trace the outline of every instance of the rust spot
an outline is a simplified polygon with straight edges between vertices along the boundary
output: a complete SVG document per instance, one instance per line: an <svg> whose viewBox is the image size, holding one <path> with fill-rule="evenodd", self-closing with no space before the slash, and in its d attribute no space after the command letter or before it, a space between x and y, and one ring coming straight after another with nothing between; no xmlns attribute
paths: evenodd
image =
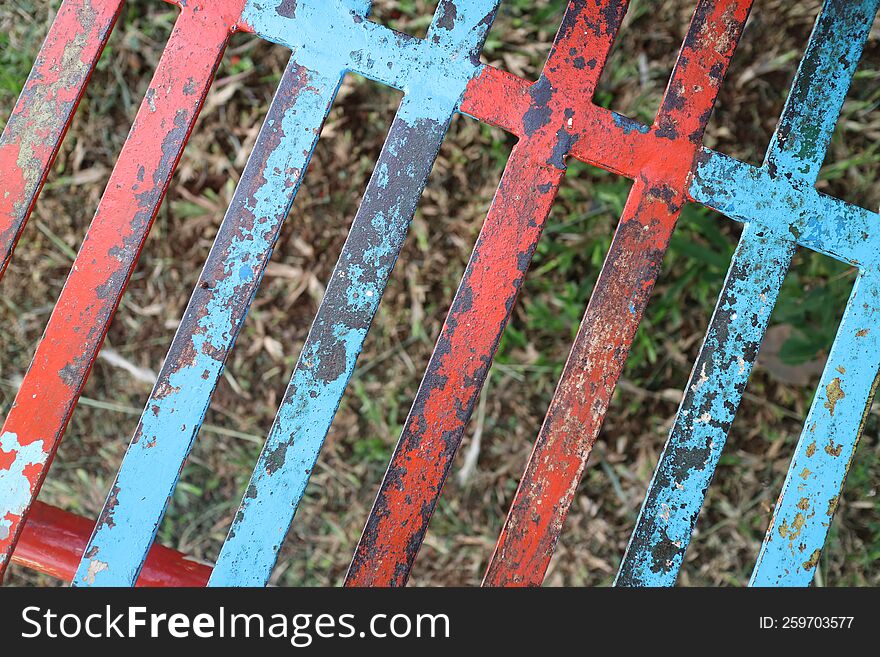
<svg viewBox="0 0 880 657"><path fill-rule="evenodd" d="M780 535L782 538L786 538L789 530L788 524L786 520L783 520L782 524L779 527L778 531Z"/></svg>
<svg viewBox="0 0 880 657"><path fill-rule="evenodd" d="M841 388L840 383L840 377L835 377L826 387L827 400L824 405L829 411L830 415L834 415L836 404L839 400L845 397L845 394Z"/></svg>
<svg viewBox="0 0 880 657"><path fill-rule="evenodd" d="M805 570L811 570L816 567L821 553L819 549L814 550L809 559L802 564Z"/></svg>
<svg viewBox="0 0 880 657"><path fill-rule="evenodd" d="M799 536L805 524L806 519L804 515L800 513L797 513L794 519L789 528L788 534L788 538L793 540Z"/></svg>
<svg viewBox="0 0 880 657"><path fill-rule="evenodd" d="M836 457L840 456L842 449L842 444L835 445L833 439L829 439L829 444L825 446L824 450L827 454L831 456Z"/></svg>

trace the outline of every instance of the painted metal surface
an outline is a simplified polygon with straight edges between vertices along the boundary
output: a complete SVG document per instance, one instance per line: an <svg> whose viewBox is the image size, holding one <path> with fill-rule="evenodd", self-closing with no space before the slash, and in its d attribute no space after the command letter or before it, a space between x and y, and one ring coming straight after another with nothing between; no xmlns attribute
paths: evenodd
<svg viewBox="0 0 880 657"><path fill-rule="evenodd" d="M39 489L108 328L209 87L230 34L239 27L243 0L180 0L181 11L87 233L28 370L0 433L0 572L2 576L21 529L21 522Z"/></svg>
<svg viewBox="0 0 880 657"><path fill-rule="evenodd" d="M808 586L813 579L859 438L874 395L880 366L880 330L876 322L880 308L880 271L874 263L871 272L858 277L808 415L750 581L751 586Z"/></svg>
<svg viewBox="0 0 880 657"><path fill-rule="evenodd" d="M63 0L18 100L0 137L0 214L0 278L4 272L57 154L65 133L122 7L123 0Z"/></svg>
<svg viewBox="0 0 880 657"><path fill-rule="evenodd" d="M751 583L801 585L810 583L870 401L880 362L869 316L877 310L876 286L878 243L875 237L878 215L817 193L814 185L849 85L878 6L878 1L827 0L818 19L763 165L760 169L706 150L699 157L689 194L696 200L746 224L669 439L660 460L617 578L617 585L673 585L765 332L769 317L797 244L811 248L859 267L859 277L814 400Z"/></svg>
<svg viewBox="0 0 880 657"><path fill-rule="evenodd" d="M592 96L626 8L626 2L587 3L576 2L569 5L542 76L530 86L514 81L515 101L507 103L494 86L479 86L485 71L468 87L462 111L509 111L500 123L512 127L519 140L512 152L428 367L356 551L345 583L349 586L389 586L405 584L444 482L483 383L564 174L566 156L588 127Z"/></svg>
<svg viewBox="0 0 880 657"><path fill-rule="evenodd" d="M752 4L748 2L699 2L654 123L647 134L651 138L571 351L484 578L485 585L540 585L581 477L655 283L676 221L686 198L686 182L719 89Z"/></svg>
<svg viewBox="0 0 880 657"><path fill-rule="evenodd" d="M15 551L12 556L11 562L68 582L72 580L95 523L91 520L36 501L25 522ZM158 587L181 586L197 587L204 586L210 574L211 567L192 559L181 553L157 544L151 549L137 583L140 587Z"/></svg>
<svg viewBox="0 0 880 657"><path fill-rule="evenodd" d="M303 177L323 123L343 76L341 70L332 76L320 75L291 62L285 71L235 193L117 475L73 585L133 585L158 528L186 458L194 442L223 369L267 265L279 232Z"/></svg>
<svg viewBox="0 0 880 657"><path fill-rule="evenodd" d="M100 205L0 437L0 576L19 537L15 560L83 585L203 585L210 570L152 542L292 202L342 77L351 70L405 93L255 471L209 581L210 586L266 584L366 336L451 118L457 110L518 137L345 579L348 586L405 584L565 171L568 155L635 180L606 260L485 577L485 585L540 584L654 284L680 208L693 199L746 224L678 415L620 570L617 585L672 585L796 246L807 247L856 266L860 271L752 577L755 585L806 585L812 577L880 371L878 333L871 324L880 303L878 215L817 192L813 186L879 0L826 0L763 165L756 168L700 147L711 109L751 6L751 0L699 1L657 117L649 127L593 104L592 96L628 4L625 0L571 0L543 73L534 84L479 62L479 54L500 0L441 0L425 40L402 34L367 19L371 0L177 0L182 10ZM89 521L37 503L24 521L67 424L232 31L242 29L288 47L293 54L94 532ZM5 266L122 1L65 0L0 143L0 182L13 191L0 203L0 244Z"/></svg>
<svg viewBox="0 0 880 657"><path fill-rule="evenodd" d="M353 21L348 27L353 33L341 42L364 44L364 49L351 51L341 65L404 90L405 95L395 118L302 351L266 443L215 566L209 585L261 585L267 582L359 354L442 141L466 84L478 72L478 57L498 4L497 0L441 1L424 40L396 34L372 22ZM309 31L290 28L275 14L264 12L250 20L258 34L298 35ZM301 9L310 9L310 3L298 3L295 20L314 20L310 14L301 17ZM304 50L289 42L298 58Z"/></svg>

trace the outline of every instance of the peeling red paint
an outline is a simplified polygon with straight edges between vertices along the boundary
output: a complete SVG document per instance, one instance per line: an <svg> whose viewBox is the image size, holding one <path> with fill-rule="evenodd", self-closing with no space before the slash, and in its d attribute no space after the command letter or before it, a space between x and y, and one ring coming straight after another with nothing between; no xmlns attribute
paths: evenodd
<svg viewBox="0 0 880 657"><path fill-rule="evenodd" d="M42 483L137 260L220 61L231 32L236 29L245 0L185 1L149 88L115 166L90 227L0 434L13 435L22 447L41 441L43 458L25 470L32 502ZM0 576L20 534L22 514L18 510L0 509L11 514L12 528L0 541Z"/></svg>
<svg viewBox="0 0 880 657"><path fill-rule="evenodd" d="M405 584L508 318L562 175L567 155L636 180L564 374L486 576L486 585L539 584L554 548L568 508L656 278L668 241L685 198L686 182L720 83L750 8L752 1L700 2L655 123L649 128L592 103L592 93L628 3L609 0L598 2L571 1L542 76L533 85L487 66L469 86L461 105L462 112L520 136L498 190L353 559L346 585L395 586Z"/></svg>
<svg viewBox="0 0 880 657"><path fill-rule="evenodd" d="M489 67L467 87L461 111L514 132L521 139L514 148L426 372L353 559L346 586L400 586L406 582L457 449L505 327L565 171L565 158L585 133L593 107L592 96L628 3L611 0L598 3L570 2L541 78L531 85Z"/></svg>
<svg viewBox="0 0 880 657"><path fill-rule="evenodd" d="M567 362L487 570L483 585L496 586L541 584L568 511L654 285L676 221L686 197L686 182L719 88L751 6L751 0L724 2L699 2L659 112L639 159L639 170ZM597 137L581 140L590 144L589 161L610 156L619 145L621 140Z"/></svg>
<svg viewBox="0 0 880 657"><path fill-rule="evenodd" d="M58 11L19 98L0 138L0 271L1 278L48 174L70 122L121 9L123 0L65 0Z"/></svg>

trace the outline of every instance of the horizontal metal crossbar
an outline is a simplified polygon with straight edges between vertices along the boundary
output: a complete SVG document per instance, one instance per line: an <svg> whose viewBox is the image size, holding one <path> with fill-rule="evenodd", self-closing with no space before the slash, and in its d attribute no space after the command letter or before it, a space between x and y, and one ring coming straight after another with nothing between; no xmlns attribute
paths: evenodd
<svg viewBox="0 0 880 657"><path fill-rule="evenodd" d="M11 558L12 563L27 567L67 582L71 582L95 525L94 521L36 501L33 505L23 527L17 547ZM193 586L198 587L206 585L212 567L156 543L150 550L137 583L141 587Z"/></svg>
<svg viewBox="0 0 880 657"><path fill-rule="evenodd" d="M810 581L880 368L871 318L876 307L876 214L817 192L813 185L879 0L826 0L763 166L753 167L701 147L703 131L752 4L750 0L699 0L654 124L644 125L592 103L594 91L628 5L625 0L572 0L540 78L532 83L479 62L479 54L500 0L441 0L423 40L369 21L370 0L178 1L181 12L37 352L0 434L0 572L1 576L78 398L232 32L242 29L289 48L293 53L89 544L63 554L56 574L70 576L70 555L84 554L72 579L75 586L157 583L155 534L293 201L342 78L349 70L405 92L279 410L209 582L214 585L266 584L353 369L450 121L456 111L505 130L518 137L352 561L347 586L405 584L562 179L569 156L635 180L621 220L485 577L484 585L540 584L650 295L682 204L697 201L747 224L704 344L616 583L634 585L673 583L796 244L856 265L860 272L753 576L756 584L805 584ZM0 205L0 243L8 260L121 3L106 3L98 13L85 1L65 0L0 146L0 176L24 177L9 208ZM39 72L65 44L82 62L60 82ZM46 537L68 521L36 505ZM207 571L178 572L192 584L204 584ZM68 519L79 542L89 521ZM40 122L15 119L38 107ZM36 153L35 134L52 148ZM32 533L19 547L40 543Z"/></svg>

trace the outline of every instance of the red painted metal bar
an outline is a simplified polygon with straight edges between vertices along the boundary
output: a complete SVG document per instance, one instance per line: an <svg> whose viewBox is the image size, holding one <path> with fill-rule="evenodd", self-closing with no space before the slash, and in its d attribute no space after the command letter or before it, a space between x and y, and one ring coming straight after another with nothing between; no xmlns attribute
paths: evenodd
<svg viewBox="0 0 880 657"><path fill-rule="evenodd" d="M10 492L0 513L0 577L21 531L21 523L38 491L96 357L210 85L231 33L238 29L244 0L180 1L181 11L81 248L0 434L0 483Z"/></svg>
<svg viewBox="0 0 880 657"><path fill-rule="evenodd" d="M17 241L32 210L78 104L122 7L123 0L64 0L52 24L18 100L0 138L0 233L0 278L3 275Z"/></svg>
<svg viewBox="0 0 880 657"><path fill-rule="evenodd" d="M671 234L686 198L687 180L718 91L749 12L751 0L699 3L651 133L660 139L633 186L612 243L567 362L485 576L484 585L540 585L555 547L569 508L658 275Z"/></svg>
<svg viewBox="0 0 880 657"><path fill-rule="evenodd" d="M563 168L566 154L636 180L598 288L601 301L618 270L632 265L608 300L624 299L623 333L608 337L618 341L617 359L622 363L652 287L684 195L686 179L727 64L751 5L751 1L700 2L656 122L649 128L588 102L573 107L570 99L584 93L584 87L566 86L565 77L574 71L595 70L598 79L602 49L578 39L612 33L624 12L625 2L608 2L587 8L585 2L571 2L543 77L534 86L489 67L469 86L461 111L510 131L527 141L530 122L540 121L545 149L533 161ZM516 221L536 222L535 242L543 219L527 214L523 217L514 212L500 228L487 220L425 376L354 557L347 581L347 585L401 585L406 581L452 461L477 398L532 253L528 248L517 251ZM525 205L550 190L537 167L518 173L538 179L514 192ZM513 565L496 562L497 571L485 583L512 583L503 574ZM522 272L511 283L489 277L498 268ZM574 29L576 15L597 12L591 21ZM604 393L609 397L618 374L610 373ZM503 199L510 184L504 177L497 195ZM605 308L617 315L620 304L605 302ZM483 265L488 258L492 254L492 267ZM563 61L553 60L561 52Z"/></svg>
<svg viewBox="0 0 880 657"><path fill-rule="evenodd" d="M526 273L565 170L564 158L581 135L598 81L628 3L613 0L600 3L571 2L539 81L527 86L513 82L512 89L489 97L480 86L469 85L461 111L490 114L493 123L509 126L521 139L513 150L419 390L353 558L345 584L349 586L399 586L405 584L451 464ZM512 79L485 71L488 92L499 91L499 81ZM506 115L496 114L508 108Z"/></svg>
<svg viewBox="0 0 880 657"><path fill-rule="evenodd" d="M65 581L71 581L95 525L94 521L36 501L33 506L23 527L17 547L12 556L12 562ZM206 585L212 567L193 560L182 553L154 543L136 585L143 587L157 587L180 586L198 587Z"/></svg>

